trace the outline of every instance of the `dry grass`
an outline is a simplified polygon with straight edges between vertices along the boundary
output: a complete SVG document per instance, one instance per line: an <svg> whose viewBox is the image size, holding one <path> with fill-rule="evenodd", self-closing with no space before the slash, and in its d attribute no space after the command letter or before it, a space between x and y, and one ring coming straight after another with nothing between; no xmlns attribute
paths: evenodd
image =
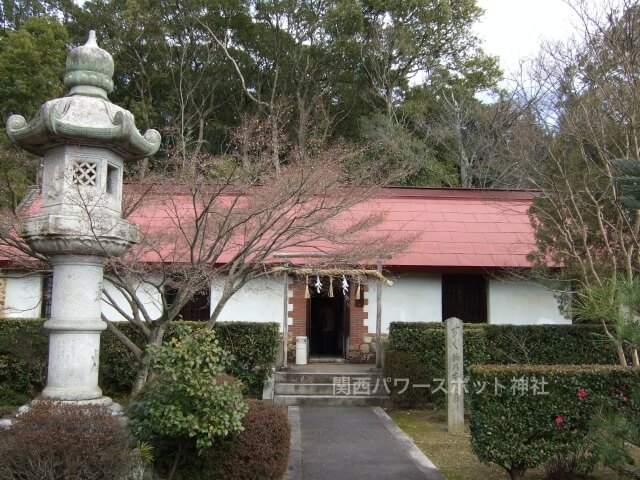
<svg viewBox="0 0 640 480"><path fill-rule="evenodd" d="M388 412L401 429L407 433L425 454L440 470L448 480L504 480L509 478L505 471L499 466L482 464L473 453L470 446L470 436L467 432L463 434L449 434L446 430L446 417L444 411L434 410L395 410ZM607 470L602 470L593 475L593 480L614 480L618 478L614 473ZM527 472L525 480L544 480L544 473L541 468Z"/></svg>

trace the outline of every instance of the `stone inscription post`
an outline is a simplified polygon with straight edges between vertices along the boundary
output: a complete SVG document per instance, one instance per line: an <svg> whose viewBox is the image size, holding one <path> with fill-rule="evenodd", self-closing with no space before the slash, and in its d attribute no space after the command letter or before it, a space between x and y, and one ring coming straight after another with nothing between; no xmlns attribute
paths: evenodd
<svg viewBox="0 0 640 480"><path fill-rule="evenodd" d="M452 433L461 433L464 429L464 384L463 361L463 322L457 318L450 318L446 320L446 367L447 401L447 423L448 431Z"/></svg>
<svg viewBox="0 0 640 480"><path fill-rule="evenodd" d="M67 96L46 102L29 123L20 115L12 115L7 121L7 134L12 141L24 149L43 158L44 169L40 209L20 223L20 234L34 250L49 257L53 268L53 280L51 318L43 325L49 334L49 355L47 384L42 396L54 400L111 404L110 399L103 397L98 382L100 335L107 325L101 319L103 268L107 258L121 255L133 244L140 240L137 226L122 218L121 200L124 161L139 159L153 155L160 146L160 134L152 129L143 135L136 129L133 114L109 102L108 95L113 89L114 64L110 54L98 46L92 31L86 44L70 50L66 63L65 86L70 89Z"/></svg>

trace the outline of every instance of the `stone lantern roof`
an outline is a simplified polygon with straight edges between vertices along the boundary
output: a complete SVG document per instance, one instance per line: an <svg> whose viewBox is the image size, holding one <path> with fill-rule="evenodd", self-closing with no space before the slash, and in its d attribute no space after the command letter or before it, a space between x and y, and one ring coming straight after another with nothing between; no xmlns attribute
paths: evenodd
<svg viewBox="0 0 640 480"><path fill-rule="evenodd" d="M159 149L161 138L157 130L149 129L142 135L136 128L133 115L128 111L110 102L107 96L113 89L113 80L114 64L111 55L96 44L95 31L91 31L85 45L77 47L69 52L66 63L65 85L71 89L66 97L51 100L43 104L33 119L29 123L21 115L13 115L8 119L7 132L10 139L29 152L41 156L49 149L62 145L94 145L106 148L121 156L125 160L135 160L153 155Z"/></svg>

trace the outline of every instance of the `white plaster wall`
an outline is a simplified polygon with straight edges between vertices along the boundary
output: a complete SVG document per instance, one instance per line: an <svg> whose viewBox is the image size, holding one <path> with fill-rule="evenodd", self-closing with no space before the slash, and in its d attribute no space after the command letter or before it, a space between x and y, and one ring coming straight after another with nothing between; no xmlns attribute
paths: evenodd
<svg viewBox="0 0 640 480"><path fill-rule="evenodd" d="M284 303L284 289L283 278L265 277L253 280L242 288L228 300L218 318L219 321L275 322L279 323L282 331ZM212 312L221 297L223 280L219 279L214 279L211 286L211 310ZM289 319L288 324L292 324L293 320ZM287 295L291 297L291 288Z"/></svg>
<svg viewBox="0 0 640 480"><path fill-rule="evenodd" d="M39 318L41 314L42 288L43 279L40 275L28 275L24 274L9 274L5 276L6 280L5 303L2 315L7 318Z"/></svg>
<svg viewBox="0 0 640 480"><path fill-rule="evenodd" d="M388 333L390 322L442 322L442 283L440 274L405 274L393 279L394 283L392 286L382 285L382 333ZM372 285L365 293L365 298L369 300L365 309L368 313L368 319L364 322L370 333L374 333L376 329L376 317L377 313L376 296L376 285Z"/></svg>
<svg viewBox="0 0 640 480"><path fill-rule="evenodd" d="M507 324L524 325L547 324L572 324L571 320L563 317L559 311L557 301L552 292L538 285L524 282L510 282L494 280L490 280L488 287L488 316L490 324Z"/></svg>
<svg viewBox="0 0 640 480"><path fill-rule="evenodd" d="M140 282L136 288L136 294L143 303L150 316L154 319L159 318L162 312L162 302L161 295L155 287L149 282ZM129 303L118 289L105 278L103 287L112 297L118 306L128 314L131 314L131 307ZM126 321L126 318L123 316L108 302L103 293L102 312L110 321ZM154 279L150 276L150 282Z"/></svg>

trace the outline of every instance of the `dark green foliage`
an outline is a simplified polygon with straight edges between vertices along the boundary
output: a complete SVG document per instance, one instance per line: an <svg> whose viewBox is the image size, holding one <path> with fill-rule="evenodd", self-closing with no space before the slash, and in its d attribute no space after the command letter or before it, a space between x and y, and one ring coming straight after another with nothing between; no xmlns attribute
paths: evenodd
<svg viewBox="0 0 640 480"><path fill-rule="evenodd" d="M600 412L591 422L591 442L602 464L618 473L623 477L634 478L640 478L640 466L634 453L640 446L640 387L636 391L630 392L622 397L618 409Z"/></svg>
<svg viewBox="0 0 640 480"><path fill-rule="evenodd" d="M290 435L290 429L285 408L258 400L248 400L249 410L243 421L244 431L236 436L222 440L197 456L194 450L188 453L174 476L174 480L207 480L215 478L217 480L273 480L282 478L288 466Z"/></svg>
<svg viewBox="0 0 640 480"><path fill-rule="evenodd" d="M422 408L431 405L434 400L430 388L412 388L412 384L419 384L423 385L430 384L433 380L437 376L433 367L427 362L422 361L418 356L408 352L391 350L386 353L385 362L385 377L393 379L410 379L411 385L404 392L400 393L404 387L404 383L400 385L394 386L393 380L387 383L394 406L401 408Z"/></svg>
<svg viewBox="0 0 640 480"><path fill-rule="evenodd" d="M530 326L467 324L464 328L464 369L473 364L511 364L515 363L536 364L616 364L615 348L602 337L602 327L597 325L550 325ZM444 401L444 394L430 394L439 385L433 380L445 378L445 332L443 323L406 322L393 322L390 327L389 346L385 368L385 376L395 379L409 379L411 384L431 384L431 388L410 388L401 395L396 393L404 387L404 382L398 385L389 384L392 397L398 406L415 407L433 402L438 403ZM411 369L404 365L412 365Z"/></svg>
<svg viewBox="0 0 640 480"><path fill-rule="evenodd" d="M619 173L617 180L623 194L621 200L624 205L632 210L636 210L640 209L640 163L638 160L629 158L620 158L612 161L612 163Z"/></svg>
<svg viewBox="0 0 640 480"><path fill-rule="evenodd" d="M24 397L33 398L44 388L47 370L48 341L42 329L42 320L30 320L0 319L0 383L3 387L0 391L0 405L13 405L17 406L23 404Z"/></svg>
<svg viewBox="0 0 640 480"><path fill-rule="evenodd" d="M483 462L493 462L505 468L512 478L520 478L526 470L541 465L557 456L566 456L586 447L592 417L599 411L613 411L629 401L630 392L637 391L640 386L640 371L614 366L580 366L487 365L470 367L470 382L474 385L488 385L481 394L474 393L470 394L470 426L473 450ZM527 379L527 389L522 394L512 388L516 379ZM532 389L535 382L539 387L544 378L544 396L539 389L535 395ZM496 381L506 388L496 389ZM597 459L593 455L590 460L593 465Z"/></svg>
<svg viewBox="0 0 640 480"><path fill-rule="evenodd" d="M404 382L398 384L388 383L394 402L399 401L399 405L407 407L415 407L433 402L440 403L445 399L441 392L432 395L431 391L436 389L438 385L437 379L445 379L445 332L442 324L421 322L409 323L393 322L390 327L389 344L385 365L385 376L394 379L409 379L410 385L417 384L431 384L430 388L415 388L409 387L401 396L397 393L405 386ZM465 367L477 363L486 363L487 357L485 352L484 329L466 325L464 333L464 361ZM414 398L418 404L411 403ZM413 366L408 369L405 364Z"/></svg>
<svg viewBox="0 0 640 480"><path fill-rule="evenodd" d="M486 325L485 330L487 351L489 355L487 363L509 364L514 363L547 364L617 364L617 359L614 346L603 337L602 325L547 325L525 326L499 325Z"/></svg>
<svg viewBox="0 0 640 480"><path fill-rule="evenodd" d="M18 415L9 429L0 429L0 478L5 479L38 480L54 480L58 479L73 480L123 480L132 468L135 457L130 445L130 437L120 419L114 417L109 409L94 405L81 405L39 401L26 412Z"/></svg>
<svg viewBox="0 0 640 480"><path fill-rule="evenodd" d="M261 397L264 382L268 377L275 362L278 348L278 338L279 326L275 323L241 322L217 322L214 328L221 346L234 357L226 372L243 382L243 394L253 397ZM137 371L137 363L135 357L108 331L103 336L101 352L101 386L107 391L120 394L126 393L130 390ZM136 329L125 323L117 325L127 336L139 345L143 345L142 339ZM182 321L169 324L166 335L167 341L173 336L177 325L184 324L196 328L203 328L203 322Z"/></svg>
<svg viewBox="0 0 640 480"><path fill-rule="evenodd" d="M185 146L184 154L240 154L245 146L233 140L236 126L255 134L250 122L257 120L280 130L287 146L305 151L320 144L350 142L372 147L370 156L411 167L416 160L415 174L407 181L440 185L456 184L456 166L439 139L426 139L425 132L442 127L441 116L432 113L446 112L445 94L472 99L479 92L494 88L501 74L497 59L484 53L472 27L483 13L475 0L442 3L429 1L341 2L243 2L234 0L216 3L216 8L203 8L199 2L163 2L140 0L134 2L95 0L77 7L67 0L60 2L29 2L30 8L6 8L7 14L0 17L5 29L0 31L0 57L7 57L7 85L0 80L7 101L0 105L30 117L43 94L60 89L65 45L52 26L36 35L25 30L31 23L47 21L46 13L63 24L67 48L85 41L88 29L97 29L98 43L115 57L113 101L133 112L140 127L162 129L165 148L147 163L150 169L161 173L173 167L167 158L173 145ZM395 119L374 142L368 142L372 129L362 125L363 118ZM212 36L222 39L232 35L231 61ZM406 106L409 95L429 115L419 115ZM415 71L430 71L421 85L415 85ZM413 95L413 91L428 90L429 95ZM393 140L393 132L402 131L402 138ZM465 119L468 131L475 121Z"/></svg>
<svg viewBox="0 0 640 480"><path fill-rule="evenodd" d="M34 398L44 387L46 382L48 347L47 336L42 327L43 320L19 319L0 319L0 383L4 388L0 390L0 405L18 406L23 404L23 398ZM221 346L233 355L233 359L228 368L228 373L242 380L245 396L261 397L264 381L268 376L275 361L278 345L278 325L274 323L218 322L214 328ZM101 338L100 367L100 385L106 395L118 397L128 394L135 378L138 366L136 359L112 333L105 331ZM117 325L127 336L139 345L143 345L143 341L137 330L127 323ZM203 326L202 322L176 322L169 325L167 339L172 337L176 324L184 323L198 328Z"/></svg>
<svg viewBox="0 0 640 480"><path fill-rule="evenodd" d="M16 32L10 32L0 45L0 123L4 125L9 115L15 112L29 118L36 112L42 102L63 94L64 87L62 82L68 37L67 29L52 17L30 17Z"/></svg>
<svg viewBox="0 0 640 480"><path fill-rule="evenodd" d="M136 377L138 362L136 358L115 335L106 330L101 337L100 359L99 370L99 385L107 395L119 397L129 393ZM118 329L124 332L127 337L133 341L138 345L144 345L143 339L138 330L128 323L118 324Z"/></svg>
<svg viewBox="0 0 640 480"><path fill-rule="evenodd" d="M154 444L167 443L178 446L193 440L199 452L211 446L216 439L240 431L242 419L246 412L239 386L224 373L231 360L229 354L220 346L214 331L206 329L193 329L186 325L178 325L173 337L161 345L148 347L149 360L154 376L142 392L128 408L129 428L139 440Z"/></svg>
<svg viewBox="0 0 640 480"><path fill-rule="evenodd" d="M6 413L0 413L0 417L8 413L11 413L14 409L16 407L24 405L30 401L32 397L23 393L21 393L12 388L10 384L2 383L0 386L0 406L7 406Z"/></svg>
<svg viewBox="0 0 640 480"><path fill-rule="evenodd" d="M252 397L261 397L263 388L264 382L271 374L271 369L275 364L278 348L279 325L275 323L237 322L218 322L214 329L218 335L221 346L232 354L234 358L227 372L242 381L246 389L244 393Z"/></svg>

